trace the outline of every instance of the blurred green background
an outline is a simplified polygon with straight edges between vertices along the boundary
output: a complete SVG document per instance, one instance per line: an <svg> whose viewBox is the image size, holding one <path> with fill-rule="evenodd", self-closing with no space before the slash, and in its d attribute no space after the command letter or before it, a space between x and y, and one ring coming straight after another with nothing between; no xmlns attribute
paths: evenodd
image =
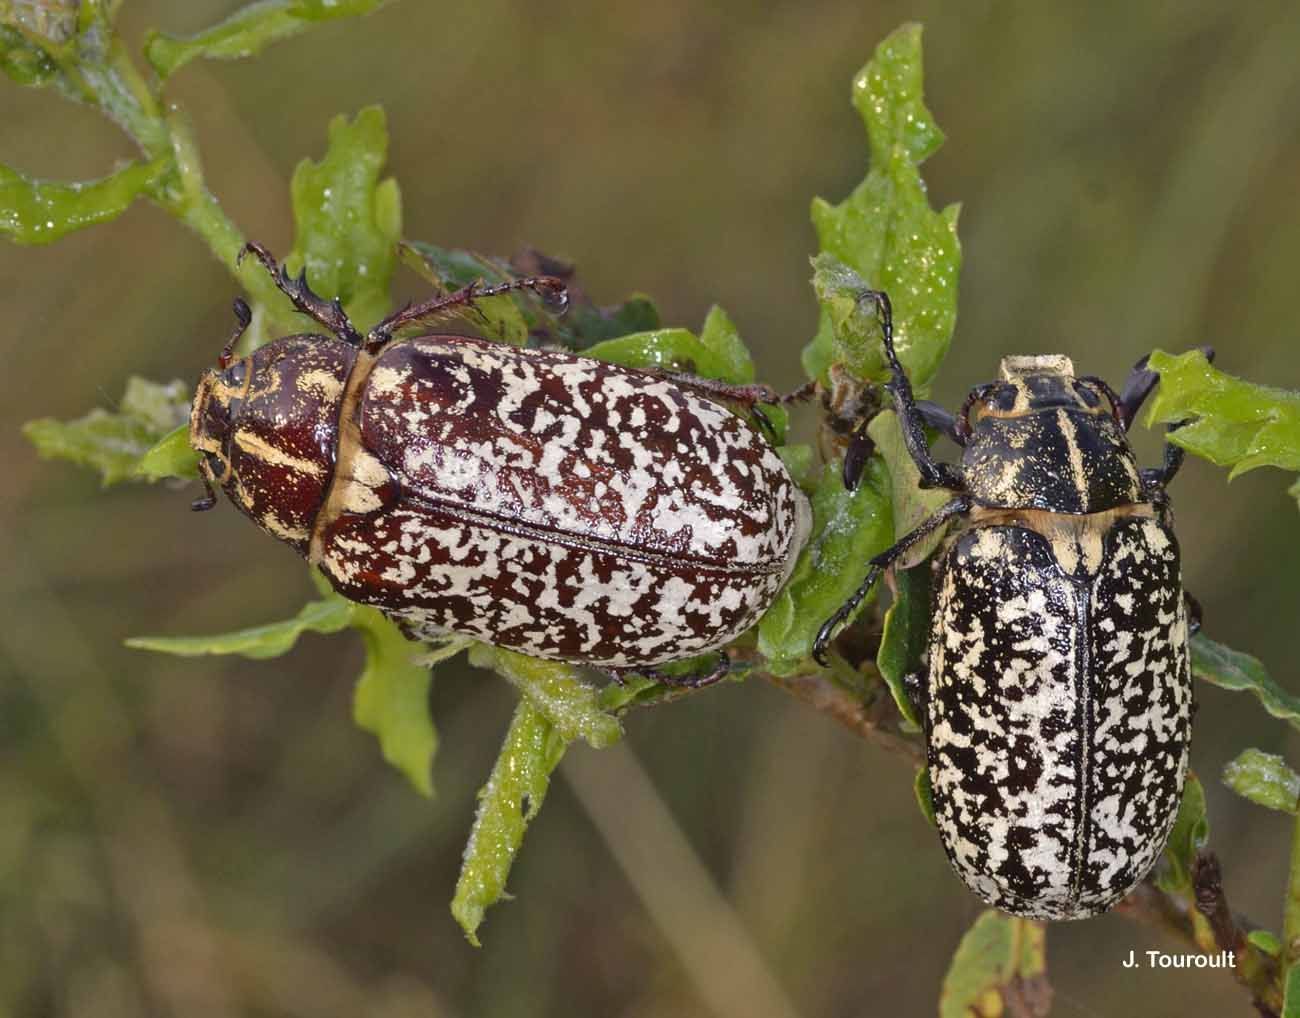
<svg viewBox="0 0 1300 1018"><path fill-rule="evenodd" d="M37 461L17 430L23 420L113 404L129 374L195 379L226 339L234 283L196 240L158 210L141 204L118 221L37 250L0 246L3 340L0 533L0 1015L59 1016L809 1016L932 1014L948 956L981 906L958 882L912 800L910 769L767 686L732 684L629 720L626 746L604 753L573 747L510 880L517 899L490 912L481 951L469 947L446 911L475 799L509 717L511 691L462 665L439 670L433 700L442 737L433 804L419 799L348 717L360 648L315 637L278 662L180 661L123 649L126 635L218 631L290 615L310 592L301 563L226 507L201 517L187 511L192 492L128 486L101 494L89 472ZM1140 4L852 3L455 4L403 0L362 21L333 23L243 63L190 65L171 85L196 122L210 184L245 232L283 253L290 244L287 179L298 158L321 154L328 117L378 102L387 108L409 237L504 254L528 243L575 261L597 300L651 293L669 323L698 326L712 301L724 304L755 351L764 380L789 389L817 316L808 281L810 197L841 198L863 175L866 146L848 82L886 33L908 18L926 23L927 96L949 142L925 167L936 207L961 200L965 260L958 332L935 394L952 405L1007 352L1061 351L1116 384L1147 350L1213 343L1227 372L1300 389L1296 275L1300 270L1300 7L1293 2ZM1203 600L1209 636L1260 656L1282 683L1300 689L1291 631L1300 619L1300 520L1282 474L1263 470L1226 485L1224 472L1191 460L1174 487L1188 585ZM1207 783L1213 836L1234 906L1277 929L1290 821L1230 797L1216 777L1246 744L1300 758L1297 739L1245 697L1202 686L1192 763ZM1223 972L1124 970L1128 950L1176 946L1114 914L1048 932L1057 1015L1249 1015L1246 999ZM0 160L35 176L98 177L131 151L125 138L93 112L0 82ZM133 44L147 26L191 32L236 8L233 2L130 0L122 19ZM396 296L422 292L407 273Z"/></svg>

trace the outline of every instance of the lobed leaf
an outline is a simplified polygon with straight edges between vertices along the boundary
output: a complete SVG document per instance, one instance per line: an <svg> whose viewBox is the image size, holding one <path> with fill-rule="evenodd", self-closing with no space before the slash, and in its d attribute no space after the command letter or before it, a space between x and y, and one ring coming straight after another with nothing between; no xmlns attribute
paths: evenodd
<svg viewBox="0 0 1300 1018"><path fill-rule="evenodd" d="M961 256L956 230L958 206L937 213L930 208L919 166L944 140L923 100L923 73L920 25L911 24L896 30L877 47L875 54L853 81L853 101L866 126L871 156L869 174L842 203L833 206L819 197L812 202L812 218L823 256L830 256L872 287L885 290L893 301L896 346L916 390L924 391L946 353L955 323L957 287ZM825 257L815 261L822 312L817 335L803 353L804 367L809 376L824 379L831 362L840 362L859 379L882 381L887 375L881 344L867 341L861 316L845 312L846 289L854 282Z"/></svg>
<svg viewBox="0 0 1300 1018"><path fill-rule="evenodd" d="M1266 753L1249 747L1224 767L1223 782L1237 794L1261 806L1294 815L1298 812L1297 804L1300 799L1300 777L1285 762L1281 756Z"/></svg>
<svg viewBox="0 0 1300 1018"><path fill-rule="evenodd" d="M22 431L43 458L67 460L99 470L105 485L137 478L155 480L156 474L140 472L142 461L163 437L174 431L188 417L190 398L189 387L179 381L162 384L132 376L128 381L120 409L112 412L97 408L81 418L65 421L47 418L28 421Z"/></svg>
<svg viewBox="0 0 1300 1018"><path fill-rule="evenodd" d="M221 22L192 36L182 37L155 31L148 36L145 45L145 56L160 77L165 79L182 66L199 57L224 60L239 59L254 55L269 44L308 31L315 23L366 14L383 6L389 0L262 0L243 7Z"/></svg>
<svg viewBox="0 0 1300 1018"><path fill-rule="evenodd" d="M402 241L398 250L404 262L441 290L448 293L478 282L488 286L507 282L517 277L505 262L469 251L442 248L421 242ZM532 327L523 307L531 294L513 293L496 297L479 299L474 302L473 319L485 336L501 342L522 346L528 342Z"/></svg>
<svg viewBox="0 0 1300 1018"><path fill-rule="evenodd" d="M1221 466L1230 467L1229 479L1264 465L1300 472L1300 392L1252 384L1215 369L1198 350L1175 356L1157 350L1150 356L1149 367L1160 375L1160 383L1147 411L1147 424L1190 422L1169 433L1170 440L1192 453ZM1300 481L1289 492L1300 499Z"/></svg>
<svg viewBox="0 0 1300 1018"><path fill-rule="evenodd" d="M708 312L699 335L699 343L714 355L723 366L721 374L714 376L738 384L752 383L757 375L753 359L730 316L718 305L713 305Z"/></svg>
<svg viewBox="0 0 1300 1018"><path fill-rule="evenodd" d="M487 330L492 331L492 310L512 301L526 326L526 337L580 351L597 341L659 328L660 323L657 311L647 297L635 296L620 305L604 308L597 306L583 292L577 281L572 267L534 251L528 251L513 262L472 252L445 248L419 241L403 241L400 246L402 260L431 283L447 292L479 281L490 285L527 275L555 275L564 279L569 288L569 303L567 309L553 307L531 292L525 291L479 303Z"/></svg>
<svg viewBox="0 0 1300 1018"><path fill-rule="evenodd" d="M1300 728L1300 698L1284 689L1269 676L1261 662L1255 658L1217 643L1199 633L1191 639L1191 664L1196 677L1226 689L1237 691L1245 690L1254 693L1269 714Z"/></svg>
<svg viewBox="0 0 1300 1018"><path fill-rule="evenodd" d="M433 796L432 765L437 746L437 734L428 703L433 674L429 661L419 655L419 645L407 639L392 622L375 609L352 604L349 624L360 631L366 646L366 663L354 690L353 717L358 726L378 737L383 758L405 775L417 791L429 798ZM451 641L448 656L468 644L469 640Z"/></svg>
<svg viewBox="0 0 1300 1018"><path fill-rule="evenodd" d="M1186 776L1183 794L1172 830L1163 853L1163 865L1156 879L1156 885L1168 893L1186 896L1193 892L1192 865L1197 854L1207 842L1209 830L1204 789L1195 774L1189 770Z"/></svg>
<svg viewBox="0 0 1300 1018"><path fill-rule="evenodd" d="M352 624L352 604L337 595L307 603L293 619L251 627L227 633L199 636L159 637L138 637L125 640L127 647L182 656L223 655L234 654L253 659L264 659L281 656L289 651L303 633L311 632L325 634L338 632Z"/></svg>
<svg viewBox="0 0 1300 1018"><path fill-rule="evenodd" d="M580 678L576 668L564 663L533 658L501 648L492 648L489 666L511 682L532 707L542 715L566 743L580 738L597 750L611 745L622 737L622 728L617 718L602 709L598 691ZM483 659L476 653L475 664Z"/></svg>
<svg viewBox="0 0 1300 1018"><path fill-rule="evenodd" d="M505 882L528 825L540 810L549 786L549 777L565 752L566 743L543 714L526 699L521 699L487 783L479 792L479 806L465 851L462 868L451 906L452 913L473 945L480 946L476 933L487 910L505 894Z"/></svg>
<svg viewBox="0 0 1300 1018"><path fill-rule="evenodd" d="M303 633L331 634L350 627L360 631L366 647L366 661L354 692L354 721L378 738L384 758L405 775L420 794L432 796L432 763L438 740L427 701L432 678L430 665L463 649L470 641L455 637L431 653L421 653L422 645L406 639L395 625L375 609L353 603L334 593L320 576L312 575L323 598L306 604L293 619L251 627L229 633L200 636L131 638L125 644L133 648L187 656L235 654L258 660L287 654Z"/></svg>
<svg viewBox="0 0 1300 1018"><path fill-rule="evenodd" d="M1045 958L1045 926L1040 922L1009 916L993 910L985 910L962 938L943 981L939 1005L940 1018L994 1018L1006 1014L1047 1014L1051 999L1051 989L1047 981Z"/></svg>
<svg viewBox="0 0 1300 1018"><path fill-rule="evenodd" d="M295 247L285 263L295 272L304 267L311 287L322 296L341 299L352 321L363 331L381 320L391 307L390 286L396 263L396 246L401 226L400 193L395 179L378 180L387 157L388 135L384 111L376 105L361 110L351 122L342 114L330 120L328 150L318 163L306 158L296 166L290 186L296 227Z"/></svg>
<svg viewBox="0 0 1300 1018"><path fill-rule="evenodd" d="M188 424L181 424L158 441L142 455L136 465L134 476L150 481L155 481L173 477L192 481L199 477L198 464L201 456L190 446Z"/></svg>
<svg viewBox="0 0 1300 1018"><path fill-rule="evenodd" d="M161 163L130 163L114 173L95 181L64 183L31 179L6 166L0 165L0 233L16 244L41 245L52 243L71 232L116 219L158 181L164 172ZM0 62L4 59L0 48Z"/></svg>
<svg viewBox="0 0 1300 1018"><path fill-rule="evenodd" d="M758 625L758 646L775 675L791 674L811 653L812 643L822 624L848 599L866 574L868 560L888 547L893 533L887 473L880 459L872 458L855 492L846 491L837 466L825 465L812 498L814 520L812 537L802 553L791 578Z"/></svg>
<svg viewBox="0 0 1300 1018"><path fill-rule="evenodd" d="M685 373L732 382L736 380L728 375L734 365L726 356L708 347L687 328L664 328L624 336L599 342L583 351L585 356L627 367Z"/></svg>

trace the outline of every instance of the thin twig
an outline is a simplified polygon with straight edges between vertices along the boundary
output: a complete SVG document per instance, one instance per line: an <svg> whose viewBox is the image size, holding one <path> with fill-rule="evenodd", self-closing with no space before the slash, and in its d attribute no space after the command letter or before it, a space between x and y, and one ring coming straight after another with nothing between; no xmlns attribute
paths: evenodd
<svg viewBox="0 0 1300 1018"><path fill-rule="evenodd" d="M1196 908L1208 922L1216 944L1223 951L1231 953L1236 962L1232 969L1235 979L1248 990L1260 1015L1277 1016L1283 1004L1278 988L1280 972L1276 959L1254 948L1248 941L1245 927L1252 924L1232 912L1223 889L1221 865L1214 852L1200 851L1192 862L1192 877Z"/></svg>
<svg viewBox="0 0 1300 1018"><path fill-rule="evenodd" d="M777 676L763 672L760 676L772 684L831 717L858 735L908 759L918 766L924 763L926 753L917 736L905 734L898 725L898 714L889 696L878 696L867 702L818 673Z"/></svg>

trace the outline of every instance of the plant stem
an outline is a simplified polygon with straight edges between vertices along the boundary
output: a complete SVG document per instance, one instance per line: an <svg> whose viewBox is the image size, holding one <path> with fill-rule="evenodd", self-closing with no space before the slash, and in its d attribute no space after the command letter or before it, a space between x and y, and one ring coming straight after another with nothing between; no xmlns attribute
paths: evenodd
<svg viewBox="0 0 1300 1018"><path fill-rule="evenodd" d="M1300 811L1293 824L1293 829L1286 898L1284 905L1283 932L1283 957L1288 968L1300 958Z"/></svg>
<svg viewBox="0 0 1300 1018"><path fill-rule="evenodd" d="M145 79L129 55L112 24L112 11L104 12L102 3L87 2L81 9L79 30L76 37L60 44L30 32L22 33L31 43L39 46L59 68L62 86L68 95L100 110L130 137L149 162L159 168L157 182L145 192L155 203L194 231L261 307L286 316L291 308L266 274L250 263L236 269L235 261L247 238L225 213L204 180L198 146L187 118L179 106L166 107L156 85Z"/></svg>

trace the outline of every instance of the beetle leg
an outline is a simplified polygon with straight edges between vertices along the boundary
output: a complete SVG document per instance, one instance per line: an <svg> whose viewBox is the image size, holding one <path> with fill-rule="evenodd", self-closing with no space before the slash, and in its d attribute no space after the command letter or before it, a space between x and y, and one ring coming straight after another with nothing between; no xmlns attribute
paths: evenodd
<svg viewBox="0 0 1300 1018"><path fill-rule="evenodd" d="M491 286L472 283L453 292L413 305L409 305L387 317L372 329L366 337L365 346L368 352L375 353L392 339L393 334L403 326L459 308L472 308L475 301L519 290L531 290L543 298L556 301L562 310L568 306L567 285L561 278L550 276L538 276L517 279Z"/></svg>
<svg viewBox="0 0 1300 1018"><path fill-rule="evenodd" d="M217 498L210 479L205 469L200 467L200 478L205 490L205 494L191 503L191 511L208 511L216 505Z"/></svg>
<svg viewBox="0 0 1300 1018"><path fill-rule="evenodd" d="M241 250L235 263L239 265L247 253L254 254L271 275L276 285L290 300L296 309L324 326L341 339L358 347L362 341L359 334L347 316L338 297L328 301L313 292L307 284L305 267L296 279L292 278L284 267L280 265L264 246L250 241Z"/></svg>
<svg viewBox="0 0 1300 1018"><path fill-rule="evenodd" d="M218 368L223 370L229 366L232 360L235 347L252 320L252 313L246 301L238 297L233 300L232 308L237 320L237 325L230 338L221 351L218 357Z"/></svg>
<svg viewBox="0 0 1300 1018"><path fill-rule="evenodd" d="M738 384L685 372L676 372L650 368L642 370L646 373L669 380L681 387L710 397L751 407L760 404L780 405L801 401L811 396L817 383L810 381L783 395L767 384Z"/></svg>
<svg viewBox="0 0 1300 1018"><path fill-rule="evenodd" d="M959 419L955 414L939 404L928 400L920 400L915 403L917 411L926 426L946 436L959 446L964 446L968 437L959 426Z"/></svg>
<svg viewBox="0 0 1300 1018"><path fill-rule="evenodd" d="M1117 412L1120 422L1126 431L1130 428L1141 407L1159 381L1159 375L1148 368L1149 355L1141 358L1133 367L1118 398ZM1198 348L1212 364L1215 357L1215 350L1207 345Z"/></svg>
<svg viewBox="0 0 1300 1018"><path fill-rule="evenodd" d="M955 516L964 514L970 510L973 501L966 495L960 495L942 506L913 530L901 538L892 546L869 561L870 568L860 586L820 628L813 642L812 655L819 664L827 666L826 651L838 628L851 617L868 594L883 571L914 545L937 530Z"/></svg>
<svg viewBox="0 0 1300 1018"><path fill-rule="evenodd" d="M625 684L627 675L640 675L666 686L677 688L699 689L714 684L727 676L731 669L731 659L725 651L719 651L718 660L711 670L701 675L690 675L682 676L672 675L655 668L639 667L606 669L611 678L620 685Z"/></svg>
<svg viewBox="0 0 1300 1018"><path fill-rule="evenodd" d="M1164 461L1161 467L1141 469L1140 474L1143 487L1153 496L1158 495L1170 483L1181 467L1185 458L1184 449L1166 440L1164 448ZM1166 433L1177 429L1183 422L1167 426Z"/></svg>
<svg viewBox="0 0 1300 1018"><path fill-rule="evenodd" d="M923 674L918 672L909 672L903 678L904 689L915 713L924 730L928 713L928 685Z"/></svg>
<svg viewBox="0 0 1300 1018"><path fill-rule="evenodd" d="M944 488L958 492L966 489L958 472L950 465L937 461L931 456L924 428L925 420L914 396L910 382L897 356L893 337L892 306L888 297L883 291L865 290L858 300L874 302L879 317L886 356L891 372L891 380L886 386L893 399L906 447L920 474L919 486L923 488Z"/></svg>
<svg viewBox="0 0 1300 1018"><path fill-rule="evenodd" d="M924 425L945 435L959 446L965 446L969 433L963 428L964 414L956 415L939 404L928 400L920 400L914 405ZM874 449L874 443L865 430L869 420L861 423L854 432L846 449L842 469L843 483L848 490L855 490L867 463Z"/></svg>
<svg viewBox="0 0 1300 1018"><path fill-rule="evenodd" d="M1188 627L1190 635L1194 635L1202 629L1203 609L1198 599L1184 589L1183 595L1188 617Z"/></svg>

